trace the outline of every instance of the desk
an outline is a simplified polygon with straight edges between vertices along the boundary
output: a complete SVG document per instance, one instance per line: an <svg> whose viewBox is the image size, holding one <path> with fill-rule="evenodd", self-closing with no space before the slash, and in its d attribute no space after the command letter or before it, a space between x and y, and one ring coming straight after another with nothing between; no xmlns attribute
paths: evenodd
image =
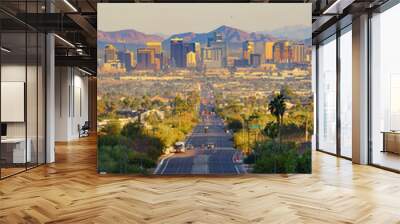
<svg viewBox="0 0 400 224"><path fill-rule="evenodd" d="M394 132L390 131L385 131L387 132L382 132L383 134L383 151L381 152L390 152L398 154L400 154L400 132L398 131Z"/></svg>
<svg viewBox="0 0 400 224"><path fill-rule="evenodd" d="M1 151L2 157L2 159L6 159L6 163L12 163L17 164L22 163L31 162L31 139L29 139L29 137L25 143L25 138L7 138L5 139L1 139L2 153ZM27 141L28 143L25 152L25 146Z"/></svg>

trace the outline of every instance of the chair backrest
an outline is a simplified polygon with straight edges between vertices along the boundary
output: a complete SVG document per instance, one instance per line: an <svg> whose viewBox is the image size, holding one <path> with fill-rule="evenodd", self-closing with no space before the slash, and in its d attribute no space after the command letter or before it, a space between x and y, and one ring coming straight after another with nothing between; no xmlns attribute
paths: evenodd
<svg viewBox="0 0 400 224"><path fill-rule="evenodd" d="M84 130L85 128L88 129L90 128L90 124L89 121L85 121L84 125L82 127Z"/></svg>

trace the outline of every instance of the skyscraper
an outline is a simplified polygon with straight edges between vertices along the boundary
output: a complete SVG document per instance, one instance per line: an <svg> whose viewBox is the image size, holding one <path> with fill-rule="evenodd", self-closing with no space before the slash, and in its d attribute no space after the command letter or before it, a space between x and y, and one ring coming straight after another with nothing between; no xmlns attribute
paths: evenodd
<svg viewBox="0 0 400 224"><path fill-rule="evenodd" d="M181 68L182 68L186 67L187 63L187 56L186 58L187 53L192 52L196 53L196 43L193 42L189 43L184 43L182 38L174 38L170 40L171 59L171 63L172 67ZM199 48L198 46L197 49Z"/></svg>
<svg viewBox="0 0 400 224"><path fill-rule="evenodd" d="M195 46L196 62L199 63L200 63L201 59L201 44L199 42L195 42Z"/></svg>
<svg viewBox="0 0 400 224"><path fill-rule="evenodd" d="M137 49L137 64L136 68L139 69L158 69L156 68L155 57L155 50L152 48L141 48Z"/></svg>
<svg viewBox="0 0 400 224"><path fill-rule="evenodd" d="M146 47L149 48L153 48L155 50L155 54L161 54L162 51L161 42L146 42Z"/></svg>
<svg viewBox="0 0 400 224"><path fill-rule="evenodd" d="M274 52L273 53L273 48L275 43L273 42L265 42L264 45L264 49L265 61L270 62L274 61L273 60Z"/></svg>
<svg viewBox="0 0 400 224"><path fill-rule="evenodd" d="M227 44L224 40L224 37L222 33L220 33L214 32L214 41L212 45L213 48L216 48L221 49L222 53L222 67L225 67L227 64L227 59L228 55L227 48Z"/></svg>
<svg viewBox="0 0 400 224"><path fill-rule="evenodd" d="M105 63L116 62L118 59L117 54L117 50L112 44L108 44L107 46L106 44L105 50L104 61Z"/></svg>
<svg viewBox="0 0 400 224"><path fill-rule="evenodd" d="M163 68L163 59L162 46L161 42L147 42L146 44L147 48L154 49L155 55L155 62L156 70L159 70Z"/></svg>
<svg viewBox="0 0 400 224"><path fill-rule="evenodd" d="M182 68L186 66L185 65L186 54L184 54L183 38L172 38L170 42L170 51L171 63L172 67Z"/></svg>
<svg viewBox="0 0 400 224"><path fill-rule="evenodd" d="M292 55L293 51L292 53L292 47L291 42L287 41L285 41L283 45L283 55L281 55L282 63L291 63L292 61L293 56Z"/></svg>
<svg viewBox="0 0 400 224"><path fill-rule="evenodd" d="M292 43L288 41L280 41L275 44L274 45L273 49L274 55L274 62L277 63L290 63L292 62L293 54Z"/></svg>
<svg viewBox="0 0 400 224"><path fill-rule="evenodd" d="M207 68L220 68L224 66L223 57L223 50L222 48L210 47L206 47L202 49L202 59L203 65Z"/></svg>
<svg viewBox="0 0 400 224"><path fill-rule="evenodd" d="M191 68L192 68L196 67L197 63L196 62L196 53L192 51L191 51L187 53L186 56L186 67Z"/></svg>
<svg viewBox="0 0 400 224"><path fill-rule="evenodd" d="M185 55L184 60L184 67L188 66L187 65L187 59L186 55L190 52L195 52L196 50L195 43L193 42L189 43L183 43L183 54Z"/></svg>
<svg viewBox="0 0 400 224"><path fill-rule="evenodd" d="M242 51L243 49L243 58L244 60L248 60L249 62L250 58L250 55L254 53L255 49L255 45L253 41L247 41L243 42Z"/></svg>
<svg viewBox="0 0 400 224"><path fill-rule="evenodd" d="M303 63L305 60L305 51L304 44L294 44L292 48L293 48L292 61L295 63Z"/></svg>
<svg viewBox="0 0 400 224"><path fill-rule="evenodd" d="M130 51L126 49L125 51L119 51L117 54L118 59L128 72L134 68L134 56L133 52Z"/></svg>

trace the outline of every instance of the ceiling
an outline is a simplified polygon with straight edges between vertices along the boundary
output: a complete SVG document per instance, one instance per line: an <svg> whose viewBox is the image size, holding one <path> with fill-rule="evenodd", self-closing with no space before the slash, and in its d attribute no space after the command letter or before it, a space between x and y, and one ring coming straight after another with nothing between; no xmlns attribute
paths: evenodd
<svg viewBox="0 0 400 224"><path fill-rule="evenodd" d="M351 22L351 17L367 10L379 6L387 0L249 0L237 0L233 1L213 0L111 0L46 0L37 0L31 1L23 0L1 0L0 5L0 19L2 31L14 33L25 31L26 28L33 31L48 32L54 32L62 38L56 38L56 65L74 65L86 68L95 73L97 60L96 51L97 3L120 3L155 2L159 3L178 2L208 2L212 3L221 2L258 2L281 3L312 3L313 40L317 41L325 36L329 34L329 29L345 18Z"/></svg>

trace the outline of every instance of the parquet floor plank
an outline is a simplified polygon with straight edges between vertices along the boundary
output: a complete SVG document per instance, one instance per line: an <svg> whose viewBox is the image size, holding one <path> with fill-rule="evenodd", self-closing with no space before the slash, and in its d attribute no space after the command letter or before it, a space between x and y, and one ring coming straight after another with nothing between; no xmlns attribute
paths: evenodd
<svg viewBox="0 0 400 224"><path fill-rule="evenodd" d="M313 152L313 175L249 175L237 177L149 177L114 175L101 176L96 173L96 139L92 137L67 144L57 144L56 163L42 166L18 175L0 181L0 223L118 223L169 223L173 224L184 223L210 223L214 224L237 223L390 223L400 223L400 175L372 167L355 165L348 161L318 152Z"/></svg>

